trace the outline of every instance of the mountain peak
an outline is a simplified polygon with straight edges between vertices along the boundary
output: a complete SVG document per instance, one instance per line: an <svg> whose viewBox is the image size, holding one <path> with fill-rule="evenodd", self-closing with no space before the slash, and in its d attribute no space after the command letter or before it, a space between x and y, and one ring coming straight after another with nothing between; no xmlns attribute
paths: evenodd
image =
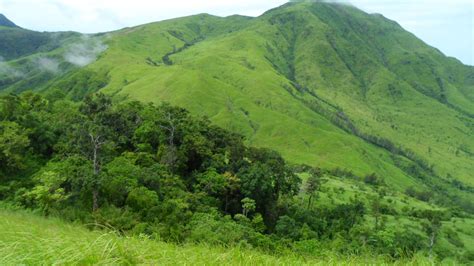
<svg viewBox="0 0 474 266"><path fill-rule="evenodd" d="M11 27L19 27L11 21L5 16L2 14L0 14L0 26Z"/></svg>

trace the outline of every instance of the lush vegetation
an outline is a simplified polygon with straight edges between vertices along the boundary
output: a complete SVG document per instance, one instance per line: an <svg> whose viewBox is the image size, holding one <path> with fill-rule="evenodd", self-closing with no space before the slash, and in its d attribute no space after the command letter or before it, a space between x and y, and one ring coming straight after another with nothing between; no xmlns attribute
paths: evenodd
<svg viewBox="0 0 474 266"><path fill-rule="evenodd" d="M326 256L346 258L407 262L424 256L426 261L467 263L474 260L474 180L474 69L442 54L404 30L396 23L376 14L369 15L351 6L318 2L314 3L290 3L255 18L236 16L223 18L204 14L128 28L114 32L87 36L74 33L38 33L13 26L0 19L0 66L0 200L49 216L82 223L95 230L105 227L124 237L102 236L119 248L111 251L99 241L98 248L112 256L104 259L147 263L147 259L122 257L122 249L128 241L138 245L136 250L160 247L170 252L191 254L193 249L247 262L248 258L233 256L239 253L266 257L261 262L272 264L276 260L261 254L284 255L283 262L300 264L301 259L320 260ZM4 212L0 216L27 217L42 223L42 219L20 213ZM99 237L99 233L87 232L83 243ZM38 249L36 261L48 257ZM94 253L84 261L100 261ZM16 240L4 238L1 248ZM257 248L259 253L246 253L248 248ZM65 232L64 243L73 238ZM51 239L36 231L39 238ZM210 259L193 257L198 261Z"/></svg>
<svg viewBox="0 0 474 266"><path fill-rule="evenodd" d="M467 261L471 259L471 254L466 248L473 234L451 225L456 219L463 218L457 223L468 228L472 225L469 216L460 210L439 208L414 199L404 205L400 193L389 193L383 180L374 174L363 177L347 176L354 184L348 193L341 187L325 185L348 173L323 170L303 165L288 165L278 153L267 149L247 147L243 142L242 137L212 125L208 120L192 116L183 109L164 104L157 106L135 102L114 104L111 98L102 94L90 95L80 102L67 101L59 92L42 96L32 93L4 96L0 103L2 121L0 125L1 168L0 199L37 211L46 215L89 224L91 228L106 227L124 235L146 236L153 239L176 243L200 243L229 247L252 247L268 253L281 253L289 250L302 256L316 257L332 250L343 256L365 255L382 256L386 259L409 259L418 253L442 260L446 258ZM439 239L446 239L450 244L438 244ZM409 225L399 226L406 218Z"/></svg>
<svg viewBox="0 0 474 266"><path fill-rule="evenodd" d="M19 92L29 89L43 90L60 89L68 92L70 98L79 99L89 92L100 90L121 99L125 98L156 103L164 101L186 108L192 113L206 115L215 124L246 137L246 143L254 146L271 148L281 153L288 161L329 169L348 169L361 177L374 172L402 191L412 186L425 190L447 191L441 198L450 199L456 205L465 205L474 200L468 191L472 190L473 154L473 68L446 57L434 48L428 46L393 22L378 15L370 15L350 6L321 3L290 3L256 18L234 16L223 18L207 15L200 15L149 24L92 37L107 44L108 48L95 62L82 69L74 69L70 72L67 64L59 64L61 71L56 74L34 72L23 77L0 82L0 88L8 92ZM31 55L8 61L13 68L31 69ZM47 53L48 57L61 57L65 50L61 47ZM19 35L14 43L18 44L23 38Z"/></svg>
<svg viewBox="0 0 474 266"><path fill-rule="evenodd" d="M317 258L305 258L288 252L274 256L251 250L245 247L232 247L212 246L201 244L189 244L179 245L152 240L143 235L136 237L124 237L106 230L91 232L79 226L67 224L57 219L45 219L33 214L23 211L4 210L2 205L0 212L0 231L5 232L0 235L0 264L5 265L13 265L24 264L28 265L49 264L86 265L97 264L101 265L108 264L121 265L142 264L177 265L272 265L339 265L377 263L387 265L391 264L389 260L381 256L377 257L342 256L331 252ZM399 261L394 265L432 265L426 258L418 256L408 260Z"/></svg>

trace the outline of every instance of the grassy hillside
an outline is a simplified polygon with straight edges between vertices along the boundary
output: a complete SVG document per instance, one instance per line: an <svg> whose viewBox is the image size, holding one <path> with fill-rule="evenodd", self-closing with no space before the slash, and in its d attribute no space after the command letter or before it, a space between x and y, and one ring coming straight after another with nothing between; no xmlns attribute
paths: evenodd
<svg viewBox="0 0 474 266"><path fill-rule="evenodd" d="M335 206L338 204L346 204L351 202L355 198L361 199L368 207L373 208L374 199L383 206L382 209L386 209L384 217L386 227L385 232L393 232L400 228L413 228L418 235L423 235L422 225L427 221L416 214L428 210L440 211L446 214L451 212L448 208L440 207L430 203L408 197L402 193L394 191L390 191L382 198L377 198L381 187L368 185L367 183L329 175L327 175L318 195L316 203L319 206ZM440 239L437 243L437 251L445 256L445 260L439 259L444 263L453 263L454 254L463 254L465 261L469 261L473 259L467 255L474 252L474 220L471 216L466 216L461 218L454 215L442 222L442 229L439 235ZM375 215L373 214L365 218L365 225L372 226L375 221ZM308 195L304 193L300 193L299 198L303 206L308 203ZM307 175L302 175L303 180L307 180ZM453 239L459 239L458 243Z"/></svg>
<svg viewBox="0 0 474 266"><path fill-rule="evenodd" d="M202 15L146 25L114 33L108 42L109 48L102 58L90 68L98 70L108 69L110 81L103 91L122 97L154 102L167 101L187 108L196 114L207 115L217 124L246 136L250 144L277 149L290 161L332 169L338 167L348 169L360 176L375 172L400 189L434 183L429 189L450 186L456 179L465 188L472 187L474 128L472 112L473 69L443 55L435 49L428 46L393 22L378 15L369 15L349 6L315 3L289 4L252 19L238 17L224 18ZM458 191L462 198L470 199L469 193ZM234 28L224 31L230 21Z"/></svg>
<svg viewBox="0 0 474 266"><path fill-rule="evenodd" d="M404 30L396 23L381 16L367 14L351 6L322 3L291 3L269 11L257 18L234 16L223 18L205 14L148 24L93 37L109 47L95 62L80 69L72 69L48 77L43 75L25 85L21 79L3 87L8 91L20 91L34 85L47 90L58 89L77 100L89 92L100 90L115 96L117 100L129 99L150 102L167 101L186 108L195 114L208 116L217 125L244 135L250 145L274 148L292 163L303 163L328 169L343 168L361 177L373 172L385 179L392 187L402 190L413 186L421 189L432 190L463 205L473 201L474 143L474 69L442 54ZM50 52L60 57L67 48L60 48ZM24 63L9 60L12 65Z"/></svg>
<svg viewBox="0 0 474 266"><path fill-rule="evenodd" d="M45 264L69 264L81 265L104 264L149 264L172 265L194 264L209 265L240 265L244 264L279 265L296 264L300 265L309 264L304 259L295 257L274 257L247 250L229 249L187 245L181 246L134 237L121 237L112 232L102 231L92 232L81 226L68 224L56 219L43 218L24 211L16 211L0 210L0 228L3 232L0 236L0 264L5 265L11 265L26 264L30 265Z"/></svg>
<svg viewBox="0 0 474 266"><path fill-rule="evenodd" d="M474 219L474 67L464 65L427 45L393 21L376 14L367 14L349 5L314 3L288 3L254 18L241 16L220 17L204 14L153 23L102 34L86 35L72 32L42 33L19 28L0 15L0 173L0 199L49 215L73 221L100 223L119 232L114 234L108 230L92 231L54 219L45 219L24 211L0 210L0 244L0 264L245 264L284 265L374 263L424 264L431 260L444 263L471 262L474 258ZM143 101L158 104L165 101L190 111L167 105L144 105Z"/></svg>
<svg viewBox="0 0 474 266"><path fill-rule="evenodd" d="M393 22L379 16L366 14L352 7L315 3L309 4L291 4L269 12L258 18L220 18L204 15L141 26L115 33L109 41L110 48L92 68L109 69L110 82L103 91L145 101L169 101L210 117L215 123L246 135L252 144L276 148L292 161L330 168L339 167L348 168L361 175L376 172L396 182L410 184L407 171L400 166L403 160L391 155L395 153L412 161L421 162L438 176L457 179L468 185L472 185L473 149L472 90L474 83L472 79L473 68L465 66L453 59L446 58L436 50L427 46ZM223 32L220 27L227 28L230 20L232 25L242 25ZM351 132L344 132L334 124L334 119ZM363 136L364 142L353 135Z"/></svg>
<svg viewBox="0 0 474 266"><path fill-rule="evenodd" d="M305 258L290 254L286 255L274 256L241 248L229 248L187 244L182 246L136 237L123 237L107 230L95 231L90 231L81 226L69 224L54 218L44 218L28 212L0 209L0 229L3 233L0 236L0 265L16 265L20 264L33 265L43 264L98 265L110 264L119 265L142 264L177 265L317 265L355 265L368 262L390 265L383 258L365 257L338 257L332 254L318 258ZM431 265L428 261L421 257L416 257L409 261L400 261L395 265Z"/></svg>

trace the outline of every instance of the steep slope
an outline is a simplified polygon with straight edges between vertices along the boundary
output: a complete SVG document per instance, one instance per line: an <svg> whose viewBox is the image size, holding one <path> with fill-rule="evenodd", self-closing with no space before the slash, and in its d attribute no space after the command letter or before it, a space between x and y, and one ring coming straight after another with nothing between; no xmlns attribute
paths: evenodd
<svg viewBox="0 0 474 266"><path fill-rule="evenodd" d="M0 14L0 26L9 27L19 27L15 24L2 14Z"/></svg>
<svg viewBox="0 0 474 266"><path fill-rule="evenodd" d="M15 80L3 86L6 91L20 91L29 86L47 90L60 89L73 98L79 98L88 92L100 90L113 95L119 100L124 99L159 102L167 101L184 107L199 115L206 115L216 124L245 135L252 145L270 147L279 151L289 160L330 169L341 168L360 176L375 172L393 186L402 189L412 186L433 190L468 202L473 198L474 143L474 69L444 55L401 28L398 24L379 15L369 15L351 6L325 3L291 3L269 11L257 18L235 16L224 18L204 14L139 26L92 37L106 42L108 49L93 63L81 69L74 68L46 78L33 80L26 86ZM20 61L39 50L26 49L14 57L9 63L23 65ZM66 48L54 48L48 52L60 56ZM0 53L8 48L0 47Z"/></svg>
<svg viewBox="0 0 474 266"><path fill-rule="evenodd" d="M251 116L277 110L286 115L293 112L292 119L305 124L311 124L296 110L305 108L312 118L323 115L327 117L342 116L346 125L350 119L350 130L379 146L387 147L412 159L433 168L441 176L453 176L472 184L469 174L473 171L472 156L472 79L472 69L444 56L434 49L427 46L393 22L376 15L368 15L352 7L317 3L309 4L290 4L269 12L235 33L210 37L190 46L197 37L191 30L181 31L184 39L172 38L177 43L169 43L166 58L174 64L163 61L161 66L145 66L141 57L143 71L138 72L140 76L125 79L138 81L121 86L111 83L106 90L144 100L157 99L171 101L197 111L202 111L220 123L230 123L225 126L237 129L261 145L273 145L259 138L262 128L256 129L263 121L245 122L247 114ZM313 142L302 137L310 135L314 139L325 140L312 132L290 132L296 125L287 126L283 121L281 130L284 141L270 140L278 149L294 160L311 164L324 164L328 161L356 170L363 168L360 162L342 162L334 157L322 158L322 150L307 144ZM151 25L116 34L118 54L125 60L124 54L131 54L133 50L123 46L128 41L145 42L141 36L151 36L170 32L167 23L161 23L153 30ZM239 112L244 106L235 105L233 98L242 99L246 95L261 108L270 110ZM244 94L235 97L223 95L222 87L231 86ZM155 50L155 59L159 62L163 53ZM111 58L114 51L110 49L104 59ZM281 105L273 94L281 94ZM319 153L314 159L307 153ZM269 132L276 132L274 122ZM263 139L267 139L270 133L265 131ZM341 147L330 147L333 152ZM146 34L151 30L156 34ZM353 157L364 158L359 154Z"/></svg>
<svg viewBox="0 0 474 266"><path fill-rule="evenodd" d="M439 51L427 46L396 24L377 15L368 15L352 7L336 5L315 4L294 7L290 14L306 11L305 19L321 23L323 29L315 30L307 27L306 39L302 31L296 33L297 52L294 66L296 82L324 100L337 105L339 109L344 111L362 134L388 139L402 149L412 151L442 176L455 176L473 185L471 174L474 170L472 153L474 128L472 123L474 103L472 97L474 68L461 65L457 60L444 57ZM320 42L311 46L315 34L320 34ZM339 75L327 75L332 72Z"/></svg>
<svg viewBox="0 0 474 266"><path fill-rule="evenodd" d="M110 82L103 91L119 96L124 96L145 101L166 101L183 106L198 114L209 116L214 122L227 128L245 135L252 144L276 148L292 161L330 168L342 167L347 168L361 175L375 171L393 178L393 182L400 186L413 183L401 170L395 167L389 154L343 131L293 97L288 90L293 90L291 82L275 69L265 56L267 40L256 30L267 23L253 18L250 24L245 18L241 29L230 34L226 31L222 34L211 33L200 40L197 31L189 28L190 23L197 24L199 28L205 29L211 25L215 28L214 32L220 33L219 27L228 23L228 20L243 19L238 17L224 19L205 15L148 25L122 31L113 37L109 43L109 48L98 62L90 67L100 69L109 69Z"/></svg>

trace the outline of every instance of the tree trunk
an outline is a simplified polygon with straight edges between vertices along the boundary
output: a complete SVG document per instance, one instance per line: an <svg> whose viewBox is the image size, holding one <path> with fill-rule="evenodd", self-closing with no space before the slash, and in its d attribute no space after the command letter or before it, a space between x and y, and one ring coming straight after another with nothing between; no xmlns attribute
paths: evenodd
<svg viewBox="0 0 474 266"><path fill-rule="evenodd" d="M225 205L224 210L227 214L228 208L228 195L226 192L225 199Z"/></svg>
<svg viewBox="0 0 474 266"><path fill-rule="evenodd" d="M379 214L377 212L375 215L375 225L374 230L377 231L378 229L378 218Z"/></svg>
<svg viewBox="0 0 474 266"><path fill-rule="evenodd" d="M309 196L308 203L308 209L310 209L311 208L313 195L312 194Z"/></svg>
<svg viewBox="0 0 474 266"><path fill-rule="evenodd" d="M93 195L93 212L96 212L97 211L99 206L98 205L98 199L99 195L97 194L99 194L97 189L95 187L92 193Z"/></svg>
<svg viewBox="0 0 474 266"><path fill-rule="evenodd" d="M94 179L92 187L92 196L93 204L92 208L93 212L97 211L99 207L99 194L97 182L98 177L100 170L100 166L98 157L99 155L99 150L102 144L100 140L100 136L95 137L91 134L90 133L91 140L93 147L93 159L92 157L93 165L93 173Z"/></svg>
<svg viewBox="0 0 474 266"><path fill-rule="evenodd" d="M431 262L432 258L432 252L435 240L435 232L433 232L430 237L429 250L429 259Z"/></svg>

